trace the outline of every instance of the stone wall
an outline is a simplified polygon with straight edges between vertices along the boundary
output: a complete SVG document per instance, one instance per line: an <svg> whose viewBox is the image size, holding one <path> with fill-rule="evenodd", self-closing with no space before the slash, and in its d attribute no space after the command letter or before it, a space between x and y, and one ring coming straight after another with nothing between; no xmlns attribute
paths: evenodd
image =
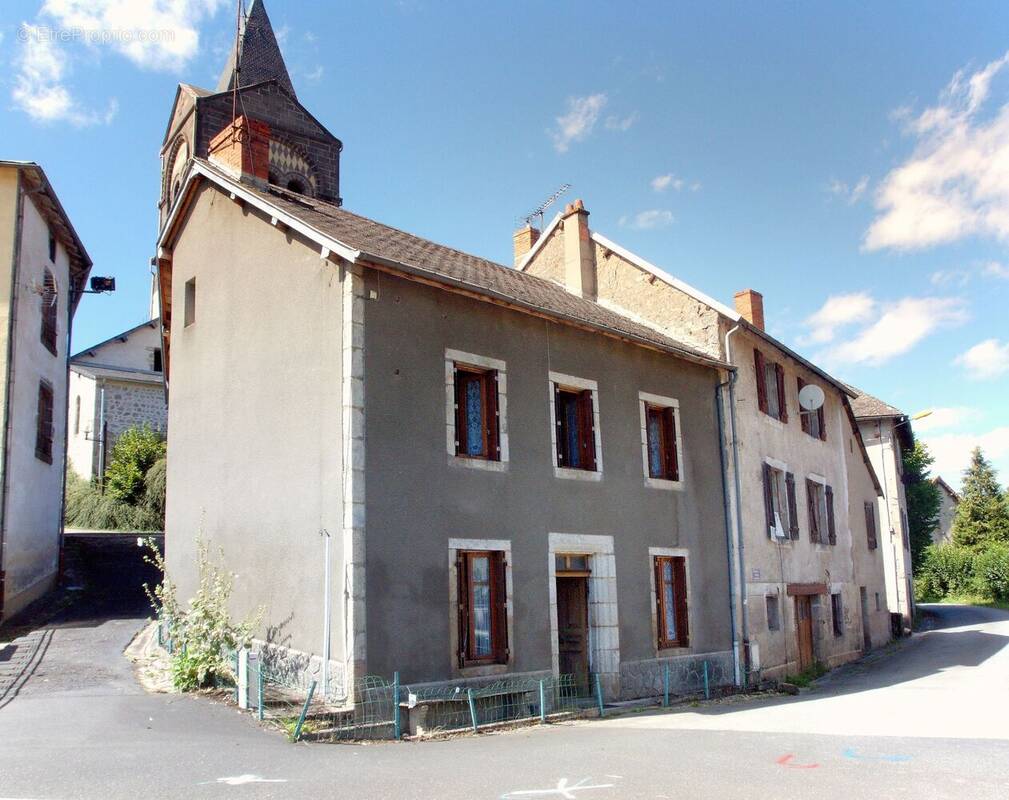
<svg viewBox="0 0 1009 800"><path fill-rule="evenodd" d="M109 453L117 438L127 429L146 424L156 431L167 432L167 409L163 387L159 384L149 384L121 381L110 381L105 384L105 416L107 425Z"/></svg>
<svg viewBox="0 0 1009 800"><path fill-rule="evenodd" d="M694 695L703 693L705 686L705 664L707 664L707 680L709 688L732 686L734 681L732 651L720 652L622 662L620 666L621 698L626 700L660 696L664 693L666 680L665 675L668 668L668 689L671 695Z"/></svg>

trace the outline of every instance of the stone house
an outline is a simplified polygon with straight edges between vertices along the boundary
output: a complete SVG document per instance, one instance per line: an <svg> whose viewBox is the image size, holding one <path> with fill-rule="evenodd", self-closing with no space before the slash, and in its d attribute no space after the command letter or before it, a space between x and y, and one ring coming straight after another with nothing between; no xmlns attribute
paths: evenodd
<svg viewBox="0 0 1009 800"><path fill-rule="evenodd" d="M734 588L739 608L741 642L749 669L771 678L806 668L816 660L834 666L889 640L887 612L883 602L883 568L874 509L879 489L850 406L851 394L842 383L765 332L762 295L750 290L738 293L731 309L589 228L585 206L576 200L542 232L528 226L515 233L515 267L523 273L536 275L661 333L686 342L736 369L725 395L724 415L730 420L724 445L730 455L728 479L733 482ZM800 410L798 392L809 383L820 387L825 400L817 411Z"/></svg>
<svg viewBox="0 0 1009 800"><path fill-rule="evenodd" d="M146 425L162 434L167 432L167 406L163 384L160 319L152 319L78 353L70 358L70 391L68 409L68 464L81 478L90 479L104 475L109 454L119 436L127 429Z"/></svg>
<svg viewBox="0 0 1009 800"><path fill-rule="evenodd" d="M0 431L0 622L15 615L52 588L58 574L62 529L63 480L66 448L67 358L73 317L92 264L42 167L32 162L0 161L0 308L0 412L3 422Z"/></svg>
<svg viewBox="0 0 1009 800"><path fill-rule="evenodd" d="M913 579L903 460L903 452L914 447L914 439L910 418L898 409L869 394L853 389L857 395L851 403L870 458L883 489L878 511L880 526L884 532L881 548L885 562L887 602L891 612L900 614L905 629L911 629L914 607Z"/></svg>
<svg viewBox="0 0 1009 800"><path fill-rule="evenodd" d="M269 657L305 674L320 672L327 695L342 698L365 674L400 675L405 683L486 681L504 675L599 674L607 698L654 695L666 664L676 679L707 660L718 683L733 681L733 638L718 398L730 365L554 283L417 237L340 208L336 163L313 162L312 171L279 182L273 156L305 116L280 70L255 86L263 101L249 117L228 118L185 165L165 162L173 190L158 242L158 270L171 436L166 521L168 566L184 597L196 587L196 535L223 549L235 577L235 613L265 608L259 645ZM260 33L242 42L243 58L282 65L261 2L249 9Z"/></svg>
<svg viewBox="0 0 1009 800"><path fill-rule="evenodd" d="M936 476L933 481L940 493L940 505L938 521L936 526L931 535L933 544L952 543L952 531L956 510L960 500L959 495L945 482L941 476Z"/></svg>

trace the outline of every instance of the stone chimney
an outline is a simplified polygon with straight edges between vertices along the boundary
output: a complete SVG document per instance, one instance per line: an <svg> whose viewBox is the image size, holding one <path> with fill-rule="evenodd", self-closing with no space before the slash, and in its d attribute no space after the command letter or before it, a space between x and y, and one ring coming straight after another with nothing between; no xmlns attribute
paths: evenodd
<svg viewBox="0 0 1009 800"><path fill-rule="evenodd" d="M589 213L580 198L567 205L562 216L564 255L564 279L566 288L574 294L593 301L596 297L596 283L594 250L590 235L588 224Z"/></svg>
<svg viewBox="0 0 1009 800"><path fill-rule="evenodd" d="M523 227L515 231L513 235L514 253L514 265L517 267L529 251L534 247L540 236L541 231L528 224Z"/></svg>
<svg viewBox="0 0 1009 800"><path fill-rule="evenodd" d="M218 133L209 143L208 156L211 162L243 181L264 187L268 184L270 127L267 123L239 116Z"/></svg>
<svg viewBox="0 0 1009 800"><path fill-rule="evenodd" d="M761 330L765 330L763 298L762 294L752 289L746 289L735 294L734 298L736 311L750 323Z"/></svg>

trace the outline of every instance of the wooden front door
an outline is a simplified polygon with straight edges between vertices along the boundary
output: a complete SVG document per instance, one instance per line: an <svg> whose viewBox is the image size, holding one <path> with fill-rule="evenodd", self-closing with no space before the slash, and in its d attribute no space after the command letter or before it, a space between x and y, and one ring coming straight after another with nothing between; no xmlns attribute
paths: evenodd
<svg viewBox="0 0 1009 800"><path fill-rule="evenodd" d="M811 595L796 595L795 600L795 609L797 629L797 635L799 666L800 672L813 665L813 639Z"/></svg>
<svg viewBox="0 0 1009 800"><path fill-rule="evenodd" d="M573 675L578 686L588 686L589 661L588 656L588 579L584 577L557 577L557 603L559 666L560 673Z"/></svg>

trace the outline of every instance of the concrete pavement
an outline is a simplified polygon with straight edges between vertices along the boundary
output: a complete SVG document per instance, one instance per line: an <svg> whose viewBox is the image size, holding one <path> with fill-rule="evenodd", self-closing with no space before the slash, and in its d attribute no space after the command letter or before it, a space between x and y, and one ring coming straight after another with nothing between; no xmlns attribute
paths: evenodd
<svg viewBox="0 0 1009 800"><path fill-rule="evenodd" d="M100 587L106 594L92 617L86 601L52 625L47 650L12 702L0 710L0 797L57 800L63 798L273 798L300 797L383 798L658 798L872 798L1003 798L1009 794L1009 744L1006 740L1006 666L1009 614L982 609L938 607L939 628L881 659L837 672L816 689L796 697L633 715L434 742L368 745L289 744L281 734L259 728L249 715L206 699L175 695L149 695L140 690L121 652L142 624L143 607L124 566L104 573Z"/></svg>

